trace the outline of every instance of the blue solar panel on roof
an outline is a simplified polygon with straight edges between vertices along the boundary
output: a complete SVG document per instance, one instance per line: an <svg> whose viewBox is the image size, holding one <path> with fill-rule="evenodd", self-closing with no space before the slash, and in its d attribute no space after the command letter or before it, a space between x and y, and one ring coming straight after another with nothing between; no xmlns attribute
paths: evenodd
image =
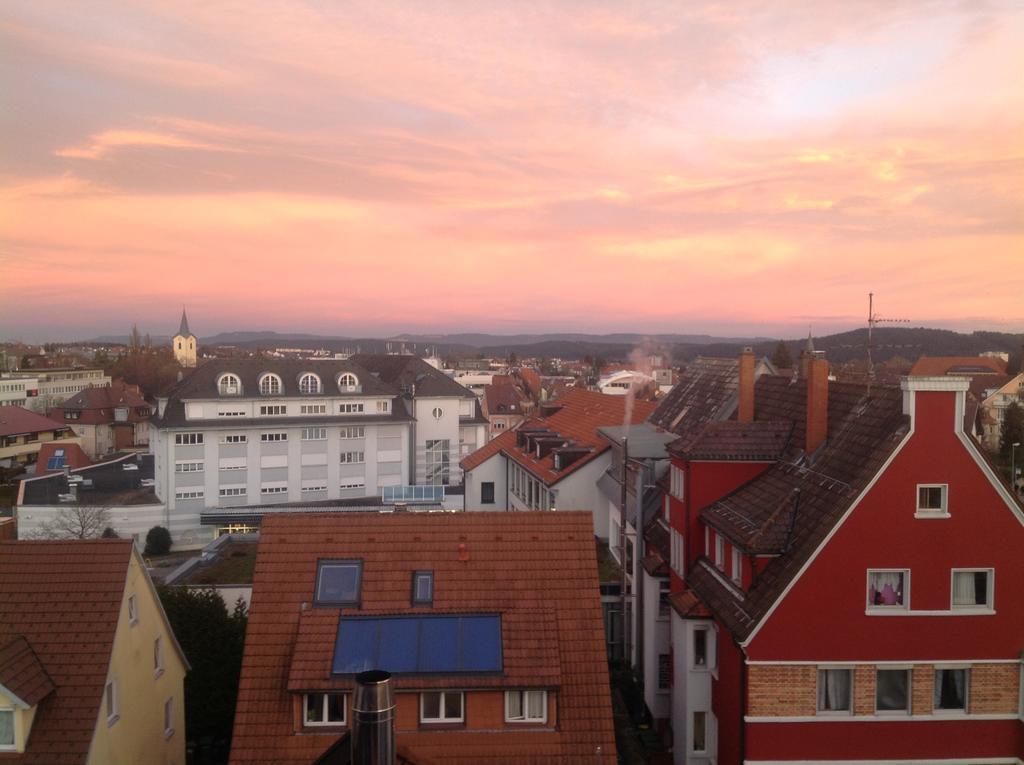
<svg viewBox="0 0 1024 765"><path fill-rule="evenodd" d="M500 672L502 668L501 624L499 615L414 615L410 616L343 618L339 625L332 669L334 674L352 674L371 669L378 669L398 674L431 674Z"/></svg>

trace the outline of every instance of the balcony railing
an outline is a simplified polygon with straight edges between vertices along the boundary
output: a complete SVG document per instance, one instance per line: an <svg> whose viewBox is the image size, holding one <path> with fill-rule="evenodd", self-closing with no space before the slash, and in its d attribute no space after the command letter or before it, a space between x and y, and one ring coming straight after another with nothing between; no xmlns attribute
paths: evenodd
<svg viewBox="0 0 1024 765"><path fill-rule="evenodd" d="M421 502L438 503L444 501L445 487L441 485L417 485L415 486L392 486L382 487L382 503L387 504L398 502Z"/></svg>

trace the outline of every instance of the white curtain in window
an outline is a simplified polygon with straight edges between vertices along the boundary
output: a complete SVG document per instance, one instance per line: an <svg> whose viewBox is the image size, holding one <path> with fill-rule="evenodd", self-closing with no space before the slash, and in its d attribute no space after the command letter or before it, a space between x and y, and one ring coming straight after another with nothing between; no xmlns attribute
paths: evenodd
<svg viewBox="0 0 1024 765"><path fill-rule="evenodd" d="M516 691L507 693L508 708L507 713L508 719L519 719L523 717L523 696L522 692Z"/></svg>
<svg viewBox="0 0 1024 765"><path fill-rule="evenodd" d="M965 572L954 572L954 580L953 584L954 594L954 604L959 605L976 605L975 572L967 571Z"/></svg>
<svg viewBox="0 0 1024 765"><path fill-rule="evenodd" d="M539 719L543 717L543 713L544 691L526 691L528 717L531 719Z"/></svg>
<svg viewBox="0 0 1024 765"><path fill-rule="evenodd" d="M14 746L14 721L13 716L14 714L12 710L0 711L0 745L10 746Z"/></svg>
<svg viewBox="0 0 1024 765"><path fill-rule="evenodd" d="M836 670L820 670L818 686L818 709L824 711L832 711L847 710L851 707L849 703L850 695L850 678L851 672L848 670L838 669Z"/></svg>
<svg viewBox="0 0 1024 765"><path fill-rule="evenodd" d="M869 605L903 605L903 572L873 572L870 574Z"/></svg>

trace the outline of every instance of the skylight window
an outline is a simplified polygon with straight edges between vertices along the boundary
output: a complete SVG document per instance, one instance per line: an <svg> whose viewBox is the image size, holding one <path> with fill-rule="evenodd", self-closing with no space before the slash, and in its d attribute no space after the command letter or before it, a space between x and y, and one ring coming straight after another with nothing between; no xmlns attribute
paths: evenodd
<svg viewBox="0 0 1024 765"><path fill-rule="evenodd" d="M347 606L358 606L360 602L362 565L362 560L338 560L336 561L320 561L318 565L316 596L315 600L318 605Z"/></svg>
<svg viewBox="0 0 1024 765"><path fill-rule="evenodd" d="M498 614L486 615L423 615L392 617L365 617L343 618L339 625L332 670L334 674L355 674L372 668L398 674L494 673L502 670L501 618Z"/></svg>
<svg viewBox="0 0 1024 765"><path fill-rule="evenodd" d="M414 571L412 578L412 605L432 605L433 597L433 571Z"/></svg>

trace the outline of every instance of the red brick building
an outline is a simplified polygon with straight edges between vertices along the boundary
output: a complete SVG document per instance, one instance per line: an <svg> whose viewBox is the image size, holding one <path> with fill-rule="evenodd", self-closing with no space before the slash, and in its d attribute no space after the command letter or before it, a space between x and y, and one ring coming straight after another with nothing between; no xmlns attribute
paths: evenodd
<svg viewBox="0 0 1024 765"><path fill-rule="evenodd" d="M393 673L396 702L396 742L405 761L471 763L615 763L616 757L591 517L584 512L427 514L335 513L267 516L262 527L230 762L310 765L348 732L355 673L373 667Z"/></svg>

